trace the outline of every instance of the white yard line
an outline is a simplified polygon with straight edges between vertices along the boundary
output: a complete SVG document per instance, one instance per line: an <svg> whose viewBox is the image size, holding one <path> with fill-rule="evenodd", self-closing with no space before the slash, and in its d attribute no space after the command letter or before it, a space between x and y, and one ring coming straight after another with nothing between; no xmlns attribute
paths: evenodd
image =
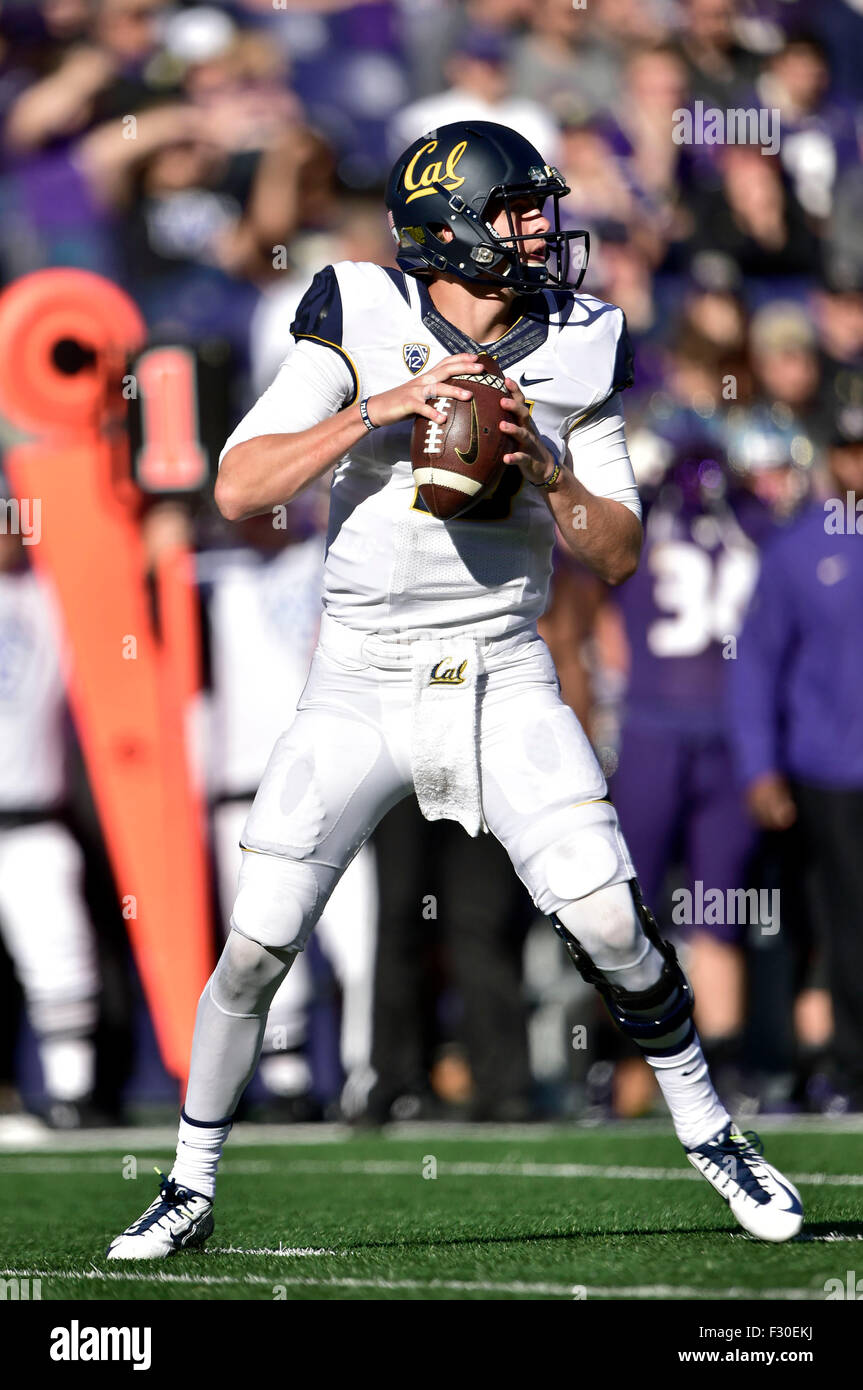
<svg viewBox="0 0 863 1390"><path fill-rule="evenodd" d="M703 1181L701 1174L686 1166L678 1168L608 1165L574 1164L452 1162L440 1159L437 1164L438 1179L448 1176L469 1177L584 1178L659 1181ZM274 1171L296 1174L319 1174L328 1173L362 1176L421 1176L426 1156L413 1161L371 1160L357 1161L287 1161L283 1164L274 1164ZM863 1174L792 1173L788 1175L792 1181L810 1185L845 1186L863 1186Z"/></svg>
<svg viewBox="0 0 863 1390"><path fill-rule="evenodd" d="M186 1285L274 1287L280 1285L300 1288L428 1292L521 1294L568 1298L612 1298L729 1300L742 1298L762 1300L823 1301L823 1290L800 1288L755 1289L744 1287L717 1289L673 1285L603 1286L521 1281L444 1280L440 1279L424 1280L344 1277L322 1278L277 1275L207 1275L128 1271L20 1269L0 1269L0 1277L53 1279L75 1282L124 1282Z"/></svg>
<svg viewBox="0 0 863 1390"><path fill-rule="evenodd" d="M138 1166L137 1178L128 1181L156 1180L151 1155L128 1154L107 1158L81 1156L59 1157L38 1155L24 1157L20 1155L10 1158L0 1155L0 1179L4 1176L27 1175L107 1174L122 1175L130 1157L136 1157ZM284 1166L275 1160L224 1160L220 1172L247 1176L281 1172ZM171 1160L166 1157L161 1166L167 1170Z"/></svg>
<svg viewBox="0 0 863 1390"><path fill-rule="evenodd" d="M216 1247L208 1247L208 1254L224 1255L229 1254L240 1254L244 1255L293 1258L300 1257L333 1256L349 1253L336 1251L331 1249L306 1247L286 1247L281 1245L277 1249L271 1248Z"/></svg>
<svg viewBox="0 0 863 1390"><path fill-rule="evenodd" d="M701 1175L689 1167L665 1167L526 1162L522 1163L455 1162L441 1159L437 1163L437 1177L498 1177L643 1181L702 1181ZM414 1160L237 1160L225 1159L222 1174L242 1176L276 1173L286 1175L404 1176L421 1178L428 1154ZM60 1158L36 1155L25 1160L0 1157L0 1176L122 1173L123 1159L74 1157ZM831 1174L815 1173L788 1173L792 1182L815 1186L863 1187L863 1174ZM145 1159L140 1158L138 1181L150 1178Z"/></svg>

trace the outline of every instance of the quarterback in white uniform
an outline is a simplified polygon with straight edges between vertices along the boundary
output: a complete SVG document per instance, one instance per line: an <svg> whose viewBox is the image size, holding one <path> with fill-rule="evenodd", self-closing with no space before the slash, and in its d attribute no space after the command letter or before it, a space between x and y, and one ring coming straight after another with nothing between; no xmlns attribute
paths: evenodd
<svg viewBox="0 0 863 1390"><path fill-rule="evenodd" d="M175 1165L148 1211L110 1244L109 1258L158 1258L204 1242L212 1231L216 1169L237 1102L256 1065L268 1004L343 872L387 809L414 793L426 817L457 819L472 835L488 830L502 842L539 910L549 915L581 975L597 987L615 1021L654 1068L687 1156L721 1194L747 1232L772 1242L790 1239L803 1223L799 1194L736 1129L714 1091L692 1021L692 990L644 903L601 769L575 714L562 702L554 666L535 625L545 607L555 523L575 556L608 583L621 583L636 569L641 543L640 505L626 448L619 392L631 383L631 361L622 311L578 291L586 264L588 235L560 229L559 200L570 190L521 134L491 123L465 121L417 139L395 164L386 193L400 271L347 262L316 275L291 324L296 343L276 379L225 445L215 498L232 521L279 508L334 465L320 637L296 719L277 742L243 833L244 859L228 942L200 1001ZM502 483L455 521L443 522L425 510L413 482L409 440L415 415L443 421L442 402L469 394L454 378L480 372L480 349L496 357L511 393L500 428L512 442ZM580 273L569 279L572 245L581 252Z"/></svg>

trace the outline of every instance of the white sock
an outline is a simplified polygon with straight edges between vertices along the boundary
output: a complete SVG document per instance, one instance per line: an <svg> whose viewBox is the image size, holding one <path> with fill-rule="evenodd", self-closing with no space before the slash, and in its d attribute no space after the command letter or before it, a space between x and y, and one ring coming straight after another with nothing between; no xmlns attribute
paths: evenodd
<svg viewBox="0 0 863 1390"><path fill-rule="evenodd" d="M221 1157L223 1148L231 1128L231 1123L213 1126L191 1123L181 1114L176 1158L170 1177L180 1185L211 1199L215 1196L217 1167Z"/></svg>
<svg viewBox="0 0 863 1390"><path fill-rule="evenodd" d="M657 1080L670 1111L676 1134L685 1147L692 1147L711 1139L728 1124L731 1118L717 1095L710 1077L698 1036L685 1051L671 1058L645 1057L655 1072Z"/></svg>

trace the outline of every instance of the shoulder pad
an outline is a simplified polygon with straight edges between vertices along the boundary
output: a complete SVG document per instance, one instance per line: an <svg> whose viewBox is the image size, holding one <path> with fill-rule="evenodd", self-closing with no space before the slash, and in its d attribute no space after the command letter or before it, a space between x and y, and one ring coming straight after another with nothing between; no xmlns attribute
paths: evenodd
<svg viewBox="0 0 863 1390"><path fill-rule="evenodd" d="M335 273L341 293L345 316L385 306L392 308L394 303L402 302L408 305L409 299L404 284L405 277L403 272L383 267L373 262L342 261L335 264L332 269Z"/></svg>
<svg viewBox="0 0 863 1390"><path fill-rule="evenodd" d="M581 382L589 379L593 392L592 406L598 406L614 394L631 386L634 379L633 352L623 312L620 308L588 295L571 295L566 303L557 303L555 317L558 323L557 356L563 373ZM554 296L562 301L564 296Z"/></svg>
<svg viewBox="0 0 863 1390"><path fill-rule="evenodd" d="M308 337L322 341L342 352L346 356L353 354L367 341L371 324L377 327L390 320L397 306L409 311L410 301L402 273L368 262L340 261L317 273L297 310L290 332L296 337Z"/></svg>
<svg viewBox="0 0 863 1390"><path fill-rule="evenodd" d="M407 305L409 300L402 273L385 268L371 262L342 261L327 266L316 274L297 308L290 330L294 336L317 337L336 347L342 347L346 320L386 305L400 298Z"/></svg>
<svg viewBox="0 0 863 1390"><path fill-rule="evenodd" d="M336 261L335 265L325 265L324 270L318 271L298 306L290 330L295 338L319 338L335 347L343 347L346 322L391 301L397 290L407 304L407 292L400 288L403 276L401 271L390 271L372 261Z"/></svg>
<svg viewBox="0 0 863 1390"><path fill-rule="evenodd" d="M340 289L334 268L331 264L317 273L297 308L290 330L294 338L307 337L316 338L336 347L342 347L343 320Z"/></svg>
<svg viewBox="0 0 863 1390"><path fill-rule="evenodd" d="M309 339L331 348L342 358L351 373L356 401L360 390L360 370L358 364L358 353L367 340L370 324L379 323L384 316L381 311L392 306L393 298L399 300L398 290L385 269L375 264L344 261L327 266L316 274L298 307L290 330L295 339Z"/></svg>

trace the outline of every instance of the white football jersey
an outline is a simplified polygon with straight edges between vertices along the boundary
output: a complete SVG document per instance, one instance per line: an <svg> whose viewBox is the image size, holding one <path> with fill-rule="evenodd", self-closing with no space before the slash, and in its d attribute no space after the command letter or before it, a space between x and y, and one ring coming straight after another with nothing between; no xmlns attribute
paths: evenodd
<svg viewBox="0 0 863 1390"><path fill-rule="evenodd" d="M411 419L368 433L338 463L332 482L323 600L328 615L357 630L381 632L470 628L488 638L530 626L545 611L555 525L542 492L529 484L516 466L509 466L496 490L455 521L443 522L430 515L418 495L410 462ZM429 369L450 354L483 348L438 315L422 280L369 263L340 262L317 273L290 326L296 342L272 384L229 438L222 455L235 444L261 435L302 431L357 400L386 391ZM559 458L569 449L568 462L591 493L618 499L640 515L638 496L624 438L618 392L631 384L631 353L622 310L586 295L548 291L522 299L524 313L502 338L485 347L521 385L540 433Z"/></svg>

